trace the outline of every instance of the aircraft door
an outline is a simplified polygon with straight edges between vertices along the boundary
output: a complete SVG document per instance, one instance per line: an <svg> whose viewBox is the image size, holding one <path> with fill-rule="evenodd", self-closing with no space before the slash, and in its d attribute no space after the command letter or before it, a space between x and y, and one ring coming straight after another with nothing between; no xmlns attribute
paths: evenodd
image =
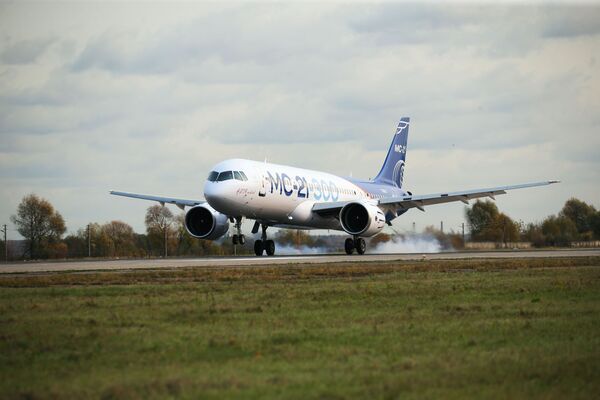
<svg viewBox="0 0 600 400"><path fill-rule="evenodd" d="M259 189L258 194L261 198L266 196L266 190L268 178L267 178L262 170L258 169L257 171L257 175L259 180Z"/></svg>

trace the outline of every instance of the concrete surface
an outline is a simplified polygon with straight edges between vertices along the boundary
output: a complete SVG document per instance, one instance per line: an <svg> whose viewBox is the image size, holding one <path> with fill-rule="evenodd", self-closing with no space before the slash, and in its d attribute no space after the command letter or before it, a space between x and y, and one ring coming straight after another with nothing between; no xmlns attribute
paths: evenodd
<svg viewBox="0 0 600 400"><path fill-rule="evenodd" d="M468 252L449 252L418 254L366 254L362 256L354 255L350 256L337 254L327 255L256 257L241 256L237 257L181 258L157 259L97 260L86 260L51 262L27 262L4 264L0 264L0 274L48 272L82 271L122 270L197 267L242 267L324 263L349 262L386 262L398 260L417 260L424 259L437 260L517 258L554 258L596 256L600 256L600 249L563 249L561 250L520 250L498 251Z"/></svg>

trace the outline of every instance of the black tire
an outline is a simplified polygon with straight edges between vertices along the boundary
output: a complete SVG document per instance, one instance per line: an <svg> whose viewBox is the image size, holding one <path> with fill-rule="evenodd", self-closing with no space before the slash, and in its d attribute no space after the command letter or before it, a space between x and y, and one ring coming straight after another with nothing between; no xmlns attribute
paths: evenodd
<svg viewBox="0 0 600 400"><path fill-rule="evenodd" d="M245 239L245 235L241 234L238 238L239 242L240 245L244 245L246 241Z"/></svg>
<svg viewBox="0 0 600 400"><path fill-rule="evenodd" d="M273 240L269 240L265 241L265 249L268 256L273 256L275 253L275 244Z"/></svg>
<svg viewBox="0 0 600 400"><path fill-rule="evenodd" d="M354 244L354 240L351 238L347 238L345 241L345 246L344 244L346 254L351 255L353 254L355 246Z"/></svg>
<svg viewBox="0 0 600 400"><path fill-rule="evenodd" d="M235 233L232 237L232 241L233 245L237 245L238 243L238 235L235 235Z"/></svg>
<svg viewBox="0 0 600 400"><path fill-rule="evenodd" d="M362 255L365 253L366 249L366 243L364 239L362 238L357 238L355 241L355 246L358 254Z"/></svg>
<svg viewBox="0 0 600 400"><path fill-rule="evenodd" d="M254 249L256 256L262 256L264 249L263 243L262 240L256 240L254 243Z"/></svg>

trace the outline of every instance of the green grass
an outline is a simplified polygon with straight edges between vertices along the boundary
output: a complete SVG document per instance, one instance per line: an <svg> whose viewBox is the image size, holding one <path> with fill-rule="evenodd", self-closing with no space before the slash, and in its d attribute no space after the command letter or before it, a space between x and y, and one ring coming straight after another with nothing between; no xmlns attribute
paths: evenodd
<svg viewBox="0 0 600 400"><path fill-rule="evenodd" d="M9 276L0 277L0 398L98 398L105 399L190 398L416 398L592 398L600 393L600 264L598 258L550 260L515 260L313 265L305 268L287 267L220 269L189 268L181 270Z"/></svg>

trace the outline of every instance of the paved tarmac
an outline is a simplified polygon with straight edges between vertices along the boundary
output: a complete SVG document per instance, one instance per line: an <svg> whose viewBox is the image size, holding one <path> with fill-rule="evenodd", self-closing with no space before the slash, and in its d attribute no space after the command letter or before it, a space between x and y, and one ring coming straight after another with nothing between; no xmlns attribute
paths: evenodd
<svg viewBox="0 0 600 400"><path fill-rule="evenodd" d="M180 258L156 259L98 260L88 260L49 262L27 262L4 264L0 264L0 274L78 271L98 271L198 267L245 267L302 264L353 262L386 262L400 260L406 261L426 259L437 260L519 258L559 258L600 256L600 249L566 249L562 250L513 250L470 252L451 252L408 254L366 254L361 256L355 255L351 256L334 254L324 255L257 257L240 256L236 257Z"/></svg>

